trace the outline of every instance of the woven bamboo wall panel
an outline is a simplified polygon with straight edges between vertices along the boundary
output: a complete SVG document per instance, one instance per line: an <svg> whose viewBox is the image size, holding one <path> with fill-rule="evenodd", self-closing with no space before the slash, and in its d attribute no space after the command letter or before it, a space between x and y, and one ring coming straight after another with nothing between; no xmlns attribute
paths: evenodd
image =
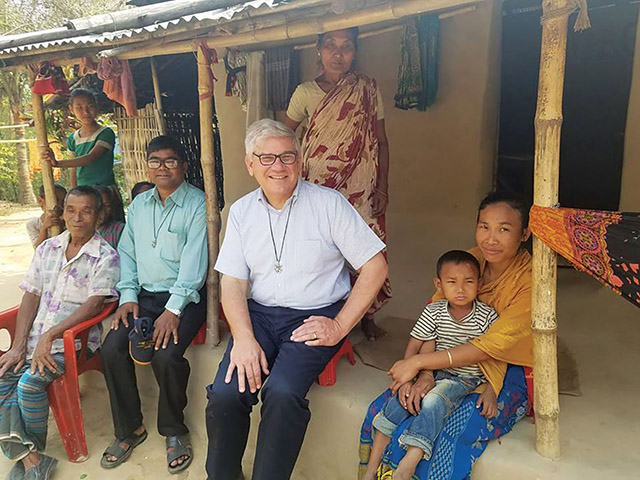
<svg viewBox="0 0 640 480"><path fill-rule="evenodd" d="M127 191L131 189L137 182L149 180L146 165L146 148L151 139L161 134L158 124L158 115L153 103L149 103L143 108L138 110L137 116L127 116L123 108L119 107L115 108L114 118L118 129L118 135L123 157L122 159Z"/></svg>

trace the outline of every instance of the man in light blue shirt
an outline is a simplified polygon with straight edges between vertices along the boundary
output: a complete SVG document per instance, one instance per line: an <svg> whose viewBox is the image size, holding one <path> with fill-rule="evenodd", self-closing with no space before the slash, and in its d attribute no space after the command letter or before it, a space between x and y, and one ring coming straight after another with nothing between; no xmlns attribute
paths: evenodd
<svg viewBox="0 0 640 480"><path fill-rule="evenodd" d="M136 446L146 439L147 435L143 422L133 360L130 356L128 335L138 317L153 318L153 340L156 348L151 362L159 387L159 396L157 425L159 433L166 437L168 469L173 474L188 467L193 455L183 412L187 404L186 390L190 371L184 352L204 322L206 315L204 287L208 263L205 198L204 193L183 180L188 166L179 143L170 137L160 135L151 141L147 150L148 175L156 187L139 195L129 208L127 222L118 247L121 263L121 277L117 287L120 294L120 305L114 317L111 331L106 337L101 350L105 376L110 397L116 440L104 452L101 464L104 468L114 468L128 458Z"/></svg>
<svg viewBox="0 0 640 480"><path fill-rule="evenodd" d="M340 347L349 331L361 320L386 278L387 265L382 252L385 246L340 192L300 180L300 147L293 131L280 122L266 119L254 123L247 131L245 165L260 187L231 205L224 240L215 267L221 274L221 299L232 335L213 384L207 387L209 402L206 415L209 444L206 468L209 480L237 480L242 475L241 464L249 430L251 409L257 402L260 388L263 402L252 479L257 480L285 480L291 477L311 415L306 396L311 385ZM348 265L361 274L351 290Z"/></svg>

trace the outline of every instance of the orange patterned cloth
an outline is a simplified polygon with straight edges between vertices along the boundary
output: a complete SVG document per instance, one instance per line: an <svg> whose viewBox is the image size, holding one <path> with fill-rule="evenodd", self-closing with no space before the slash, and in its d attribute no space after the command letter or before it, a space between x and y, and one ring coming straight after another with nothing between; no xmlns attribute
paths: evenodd
<svg viewBox="0 0 640 480"><path fill-rule="evenodd" d="M386 243L385 216L373 217L371 201L377 182L378 166L377 111L377 89L375 81L361 74L349 73L324 97L310 118L309 127L303 139L303 178L314 183L329 187L342 193L379 237ZM374 315L392 296L388 277L367 315ZM353 274L352 281L356 280Z"/></svg>
<svg viewBox="0 0 640 480"><path fill-rule="evenodd" d="M640 214L565 208L548 208L533 206L530 215L530 227L534 235L556 252L566 258L579 270L588 273L637 306L640 306Z"/></svg>

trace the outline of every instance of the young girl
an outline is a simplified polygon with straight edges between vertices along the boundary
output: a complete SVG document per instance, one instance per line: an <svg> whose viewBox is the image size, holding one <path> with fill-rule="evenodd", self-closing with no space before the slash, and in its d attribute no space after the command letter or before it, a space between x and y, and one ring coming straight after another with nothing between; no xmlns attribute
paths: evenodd
<svg viewBox="0 0 640 480"><path fill-rule="evenodd" d="M103 217L99 224L97 232L116 250L125 225L124 220L124 211L120 196L115 190L116 187L99 185L95 187L101 194L103 201Z"/></svg>
<svg viewBox="0 0 640 480"><path fill-rule="evenodd" d="M76 88L71 92L70 111L81 122L81 128L68 137L67 146L69 151L73 154L74 158L66 160L57 160L52 150L48 149L43 152L43 159L53 166L62 168L77 167L76 182L72 173L72 187L79 186L90 186L101 185L116 186L113 169L115 134L112 129L99 125L95 119L98 113L97 99L92 91L80 88Z"/></svg>

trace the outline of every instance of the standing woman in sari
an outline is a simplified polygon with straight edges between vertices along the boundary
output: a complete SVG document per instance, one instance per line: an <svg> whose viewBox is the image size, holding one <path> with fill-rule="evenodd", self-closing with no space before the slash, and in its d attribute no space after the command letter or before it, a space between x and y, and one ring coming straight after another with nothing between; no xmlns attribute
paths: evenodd
<svg viewBox="0 0 640 480"><path fill-rule="evenodd" d="M303 139L303 168L302 175L305 180L334 189L342 193L379 237L386 243L385 214L388 202L389 149L385 129L382 99L375 80L352 70L356 52L357 27L320 34L318 38L317 49L322 72L315 80L300 84L291 98L285 123L294 130L305 120L310 121ZM369 340L376 340L387 332L374 324L374 315L392 296L388 277L362 321L362 329ZM352 284L356 277L353 273Z"/></svg>

